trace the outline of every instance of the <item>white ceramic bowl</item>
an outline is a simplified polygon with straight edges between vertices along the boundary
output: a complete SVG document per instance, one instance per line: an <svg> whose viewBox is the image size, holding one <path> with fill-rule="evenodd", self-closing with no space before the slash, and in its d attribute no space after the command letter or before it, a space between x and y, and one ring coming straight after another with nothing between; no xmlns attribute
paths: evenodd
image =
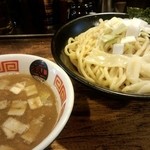
<svg viewBox="0 0 150 150"><path fill-rule="evenodd" d="M45 139L35 147L34 146L33 150L42 150L45 148L55 140L66 124L71 114L74 103L74 91L72 83L69 77L63 69L53 62L47 59L39 57L34 55L22 54L8 54L4 55L0 55L0 75L14 72L18 73L35 74L42 77L52 88L57 98L59 106L59 116L57 121L53 129ZM42 72L35 72L33 71L35 67L39 67L39 63L40 65L42 62L42 65L43 69L47 69L48 73L43 75Z"/></svg>

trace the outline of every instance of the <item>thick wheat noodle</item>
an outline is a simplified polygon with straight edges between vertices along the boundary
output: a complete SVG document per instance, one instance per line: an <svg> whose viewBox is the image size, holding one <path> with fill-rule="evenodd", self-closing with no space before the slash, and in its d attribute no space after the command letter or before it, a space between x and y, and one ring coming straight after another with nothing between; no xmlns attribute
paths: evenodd
<svg viewBox="0 0 150 150"><path fill-rule="evenodd" d="M96 51L105 52L109 54L112 54L112 50L113 44L117 42L117 43L120 42L121 38L125 36L125 32L121 33L113 42L106 42L106 43L101 40L100 35L106 32L106 28L105 23L108 20L104 21L101 19L99 24L96 26L91 28L83 33L80 34L74 38L72 37L68 39L68 42L64 50L66 55L70 58L71 62L75 65L81 75L83 75L87 81L91 82L98 85L102 87L105 87L116 91L125 92L130 92L129 87L127 89L126 86L127 86L133 85L135 81L129 80L127 78L126 72L126 68L124 67L117 66L113 67L96 65L97 64L88 63L86 59L91 53L92 52L96 50ZM125 59L132 59L132 56L136 55L137 56L141 57L145 55L146 54L150 54L150 45L149 34L143 34L142 33L137 37L136 42L133 42L125 44L124 53ZM141 82L144 77L144 80L148 78L140 75L139 78L139 82L140 80ZM137 89L134 91L138 93ZM150 82L150 79L148 79L148 82ZM135 89L130 90L133 92L134 90ZM108 33L111 31L107 31Z"/></svg>

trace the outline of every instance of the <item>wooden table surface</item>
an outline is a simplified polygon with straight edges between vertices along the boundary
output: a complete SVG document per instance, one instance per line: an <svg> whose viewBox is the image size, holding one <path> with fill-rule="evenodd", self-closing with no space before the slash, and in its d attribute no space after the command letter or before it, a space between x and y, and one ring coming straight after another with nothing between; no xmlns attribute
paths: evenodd
<svg viewBox="0 0 150 150"><path fill-rule="evenodd" d="M82 85L76 81L72 80L74 86L75 96L75 102L73 110L69 120L63 130L57 138L46 150L149 150L150 148L150 100L126 99L112 97L101 93ZM47 58L51 60L54 60L52 56L50 47L51 37L41 37L39 38L32 38L0 39L0 54L17 53L23 53L36 55Z"/></svg>

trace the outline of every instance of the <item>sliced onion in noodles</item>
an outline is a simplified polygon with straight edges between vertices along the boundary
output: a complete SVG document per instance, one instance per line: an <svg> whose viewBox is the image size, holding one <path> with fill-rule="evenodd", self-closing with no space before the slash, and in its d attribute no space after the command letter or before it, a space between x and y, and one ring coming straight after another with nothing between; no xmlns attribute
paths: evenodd
<svg viewBox="0 0 150 150"><path fill-rule="evenodd" d="M127 43L132 42L136 42L136 40L135 36L127 36L121 39L121 43Z"/></svg>
<svg viewBox="0 0 150 150"><path fill-rule="evenodd" d="M123 54L124 50L124 44L122 43L117 43L119 44L115 44L113 45L113 49L112 53L115 54Z"/></svg>
<svg viewBox="0 0 150 150"><path fill-rule="evenodd" d="M135 83L139 81L139 79L141 68L141 57L137 56L133 56L132 59L130 59L126 69L126 73L127 79L128 80L132 83Z"/></svg>
<svg viewBox="0 0 150 150"><path fill-rule="evenodd" d="M125 87L126 88L123 88L122 92L135 93L139 92L137 93L139 93L141 88L142 87L148 83L149 82L150 84L150 81L142 81L135 83ZM150 87L149 90L150 92ZM144 93L145 93L145 92L144 91Z"/></svg>
<svg viewBox="0 0 150 150"><path fill-rule="evenodd" d="M137 92L139 94L143 94L150 93L150 81L147 82L147 83L142 86L141 87Z"/></svg>
<svg viewBox="0 0 150 150"><path fill-rule="evenodd" d="M148 77L149 79L150 75L150 54L148 54L142 57L142 63L141 72L142 76L147 78Z"/></svg>
<svg viewBox="0 0 150 150"><path fill-rule="evenodd" d="M129 60L129 57L125 56L126 55L113 54L113 55L102 51L94 50L86 57L85 58L86 63L93 64L105 67L121 67L125 68Z"/></svg>

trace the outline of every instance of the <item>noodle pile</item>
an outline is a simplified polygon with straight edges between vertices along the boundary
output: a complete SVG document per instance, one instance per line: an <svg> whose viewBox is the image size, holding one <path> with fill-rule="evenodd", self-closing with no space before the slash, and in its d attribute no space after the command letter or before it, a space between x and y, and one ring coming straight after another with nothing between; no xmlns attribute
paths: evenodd
<svg viewBox="0 0 150 150"><path fill-rule="evenodd" d="M104 20L100 19L98 24L84 32L75 37L70 37L66 46L64 50L66 55L69 56L70 60L77 69L80 74L88 81L97 85L116 91L128 93L145 94L150 94L150 38L149 40L150 34L150 26L144 21L140 19L135 18L131 19L123 19L115 17L109 20Z"/></svg>

